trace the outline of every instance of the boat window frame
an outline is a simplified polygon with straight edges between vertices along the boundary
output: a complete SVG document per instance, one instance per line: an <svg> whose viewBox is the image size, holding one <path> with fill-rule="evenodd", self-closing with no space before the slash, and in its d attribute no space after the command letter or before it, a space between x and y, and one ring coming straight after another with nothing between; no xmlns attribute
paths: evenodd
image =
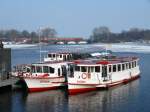
<svg viewBox="0 0 150 112"><path fill-rule="evenodd" d="M81 66L75 65L74 69L75 68L74 72L75 71L76 72L80 72L81 70ZM77 70L76 67L80 68Z"/></svg>
<svg viewBox="0 0 150 112"><path fill-rule="evenodd" d="M36 68L36 73L43 73L43 67L38 65L34 67ZM39 68L40 68L40 69L39 70Z"/></svg>
<svg viewBox="0 0 150 112"><path fill-rule="evenodd" d="M56 58L56 54L52 54L52 58Z"/></svg>
<svg viewBox="0 0 150 112"><path fill-rule="evenodd" d="M101 66L95 66L94 68L96 73L100 73L101 71ZM99 69L97 68L95 67L99 67ZM98 70L98 71L97 72L97 70Z"/></svg>
<svg viewBox="0 0 150 112"><path fill-rule="evenodd" d="M32 65L31 67L31 71L32 73L36 73L36 69L35 65Z"/></svg>
<svg viewBox="0 0 150 112"><path fill-rule="evenodd" d="M95 72L94 66L91 66L90 69L91 73Z"/></svg>
<svg viewBox="0 0 150 112"><path fill-rule="evenodd" d="M113 64L113 72L117 72L117 65L115 64ZM115 66L115 70L114 68Z"/></svg>
<svg viewBox="0 0 150 112"><path fill-rule="evenodd" d="M60 54L59 57L62 58L62 54Z"/></svg>
<svg viewBox="0 0 150 112"><path fill-rule="evenodd" d="M129 69L129 63L125 63L126 67L126 69Z"/></svg>
<svg viewBox="0 0 150 112"><path fill-rule="evenodd" d="M49 73L54 74L55 72L55 68L51 67L52 66L48 66L49 72ZM52 68L52 72L51 73L51 68Z"/></svg>
<svg viewBox="0 0 150 112"><path fill-rule="evenodd" d="M117 64L117 70L118 72L122 71L121 68L121 64Z"/></svg>
<svg viewBox="0 0 150 112"><path fill-rule="evenodd" d="M43 66L43 73L49 73L49 67L47 66ZM45 67L47 67L47 72L45 72Z"/></svg>
<svg viewBox="0 0 150 112"><path fill-rule="evenodd" d="M133 60L131 66L132 64L132 68L136 67L134 65L134 63Z"/></svg>
<svg viewBox="0 0 150 112"><path fill-rule="evenodd" d="M108 65L108 71L107 69L108 73L112 73L112 64Z"/></svg>
<svg viewBox="0 0 150 112"><path fill-rule="evenodd" d="M81 72L87 72L87 66L81 66Z"/></svg>
<svg viewBox="0 0 150 112"><path fill-rule="evenodd" d="M125 63L122 63L122 71L126 70L125 67Z"/></svg>
<svg viewBox="0 0 150 112"><path fill-rule="evenodd" d="M26 72L29 73L31 72L31 68L30 67L26 67Z"/></svg>
<svg viewBox="0 0 150 112"><path fill-rule="evenodd" d="M131 67L131 62L127 63L129 64L129 69L131 69L132 65Z"/></svg>
<svg viewBox="0 0 150 112"><path fill-rule="evenodd" d="M52 58L52 54L48 54L48 58Z"/></svg>
<svg viewBox="0 0 150 112"><path fill-rule="evenodd" d="M137 67L137 59L135 62L135 67Z"/></svg>

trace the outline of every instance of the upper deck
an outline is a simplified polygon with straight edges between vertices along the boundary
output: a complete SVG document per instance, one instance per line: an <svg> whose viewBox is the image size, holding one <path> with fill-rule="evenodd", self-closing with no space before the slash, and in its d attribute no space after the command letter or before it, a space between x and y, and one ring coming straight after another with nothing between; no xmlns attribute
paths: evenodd
<svg viewBox="0 0 150 112"><path fill-rule="evenodd" d="M58 52L56 53L48 53L46 57L44 58L44 62L55 61L65 61L73 59L72 58L72 54L68 52Z"/></svg>
<svg viewBox="0 0 150 112"><path fill-rule="evenodd" d="M126 63L139 60L139 58L138 57L130 56L128 57L110 57L98 59L93 59L79 60L75 60L74 63L78 65L88 66L88 65L92 66L90 65L104 65L113 64L117 64Z"/></svg>

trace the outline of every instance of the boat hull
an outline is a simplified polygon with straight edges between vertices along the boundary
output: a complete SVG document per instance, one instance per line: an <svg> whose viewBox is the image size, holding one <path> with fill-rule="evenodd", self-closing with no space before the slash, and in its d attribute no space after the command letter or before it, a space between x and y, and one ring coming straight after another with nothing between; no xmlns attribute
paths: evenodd
<svg viewBox="0 0 150 112"><path fill-rule="evenodd" d="M114 82L109 82L98 84L85 84L87 83L82 84L76 83L68 83L68 89L69 95L75 95L75 94L87 92L95 90L102 89L103 88L104 89L112 87L123 84L127 84L129 82L137 79L141 77L140 76L139 74L137 75L136 75L130 78L121 80Z"/></svg>
<svg viewBox="0 0 150 112"><path fill-rule="evenodd" d="M27 85L29 92L36 92L41 91L52 90L57 89L62 86L65 86L65 78L24 78L24 80Z"/></svg>
<svg viewBox="0 0 150 112"><path fill-rule="evenodd" d="M83 93L91 91L96 90L96 86L89 85L77 84L69 84L68 82L68 89L69 95L74 95L79 93Z"/></svg>

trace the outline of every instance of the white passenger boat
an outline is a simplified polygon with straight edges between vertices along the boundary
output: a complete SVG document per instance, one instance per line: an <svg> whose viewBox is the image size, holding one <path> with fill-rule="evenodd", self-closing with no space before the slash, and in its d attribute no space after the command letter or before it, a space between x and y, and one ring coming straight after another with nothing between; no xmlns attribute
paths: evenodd
<svg viewBox="0 0 150 112"><path fill-rule="evenodd" d="M56 60L56 54L52 53L51 56L52 56L51 59L52 61L40 63L35 63L30 65L16 66L15 70L12 73L13 76L19 77L19 78L24 80L30 92L40 91L52 89L56 89L60 87L65 85L67 81L67 75L68 63L71 63L67 60L70 60L71 58L71 54L68 59L67 56L68 56L67 52L65 56L65 54L62 54L62 58L58 59L58 57ZM61 55L60 53L57 55ZM63 61L64 60L65 60L67 61ZM50 53L49 54L50 56Z"/></svg>
<svg viewBox="0 0 150 112"><path fill-rule="evenodd" d="M68 79L68 88L69 94L75 94L83 92L85 92L98 89L101 88L108 88L117 85L129 82L138 78L140 73L138 62L139 59L136 57L111 57L110 55L110 57L99 59L78 60L77 60L72 63L74 64L70 64L69 67L70 71Z"/></svg>

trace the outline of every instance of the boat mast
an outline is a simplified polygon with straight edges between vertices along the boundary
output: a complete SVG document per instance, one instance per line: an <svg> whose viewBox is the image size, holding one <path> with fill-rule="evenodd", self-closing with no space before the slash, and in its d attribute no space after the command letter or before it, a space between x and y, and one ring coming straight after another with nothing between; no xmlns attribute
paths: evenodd
<svg viewBox="0 0 150 112"><path fill-rule="evenodd" d="M40 64L41 62L41 26L39 29L39 48L40 52L39 50L40 54L39 52L40 58Z"/></svg>

